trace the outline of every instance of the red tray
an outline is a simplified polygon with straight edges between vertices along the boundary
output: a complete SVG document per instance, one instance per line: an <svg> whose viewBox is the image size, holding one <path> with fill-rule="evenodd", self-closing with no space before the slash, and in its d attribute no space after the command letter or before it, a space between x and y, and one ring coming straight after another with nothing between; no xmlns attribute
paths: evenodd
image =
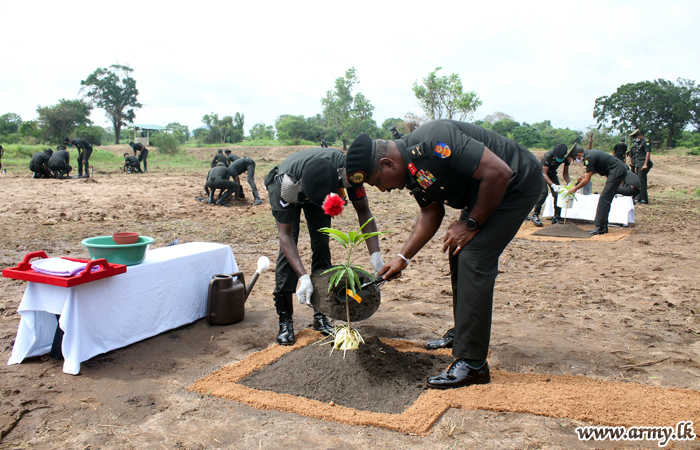
<svg viewBox="0 0 700 450"><path fill-rule="evenodd" d="M10 278L64 287L70 287L105 278L124 273L128 270L126 265L108 263L105 258L94 260L87 260L64 257L61 258L76 262L87 263L86 267L82 272L77 275L69 277L62 277L34 272L29 261L35 257L48 258L45 252L41 251L26 254L23 260L18 266L2 270L2 276ZM92 268L99 265L99 269L92 273Z"/></svg>

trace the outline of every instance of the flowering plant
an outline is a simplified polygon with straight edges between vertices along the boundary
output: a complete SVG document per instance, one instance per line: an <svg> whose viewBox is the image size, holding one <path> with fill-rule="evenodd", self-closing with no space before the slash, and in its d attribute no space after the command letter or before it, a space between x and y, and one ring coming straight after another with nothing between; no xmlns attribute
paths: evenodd
<svg viewBox="0 0 700 450"><path fill-rule="evenodd" d="M323 202L322 206L324 213L333 217L340 215L343 211L345 205L345 201L341 197L335 193L332 193L327 195Z"/></svg>

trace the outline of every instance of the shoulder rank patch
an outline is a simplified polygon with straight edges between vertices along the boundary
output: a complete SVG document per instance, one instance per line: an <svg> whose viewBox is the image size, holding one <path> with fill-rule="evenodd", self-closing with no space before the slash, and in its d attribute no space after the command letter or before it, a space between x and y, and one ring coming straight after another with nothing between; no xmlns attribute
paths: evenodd
<svg viewBox="0 0 700 450"><path fill-rule="evenodd" d="M408 166L408 168L411 174L414 175L416 174L417 170L417 169L413 163L409 163Z"/></svg>
<svg viewBox="0 0 700 450"><path fill-rule="evenodd" d="M451 150L448 145L439 141L438 141L433 153L433 155L441 159L443 159L448 158L451 154Z"/></svg>
<svg viewBox="0 0 700 450"><path fill-rule="evenodd" d="M431 172L427 170L422 169L414 175L417 181L423 189L426 189L432 185L437 180Z"/></svg>
<svg viewBox="0 0 700 450"><path fill-rule="evenodd" d="M583 163L585 163L583 164L587 166L589 163L589 162L588 158L584 158Z"/></svg>
<svg viewBox="0 0 700 450"><path fill-rule="evenodd" d="M360 184L364 182L365 180L365 173L361 171L357 171L346 177L349 181L354 184Z"/></svg>

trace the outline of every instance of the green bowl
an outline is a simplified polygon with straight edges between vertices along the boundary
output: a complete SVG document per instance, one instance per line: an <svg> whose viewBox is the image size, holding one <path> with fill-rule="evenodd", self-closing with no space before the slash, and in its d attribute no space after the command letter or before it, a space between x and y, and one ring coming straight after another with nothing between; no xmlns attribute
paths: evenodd
<svg viewBox="0 0 700 450"><path fill-rule="evenodd" d="M81 242L82 245L86 246L92 259L97 259L104 258L110 263L127 265L128 266L140 264L144 261L149 245L154 242L154 238L143 236L139 236L137 243L120 245L114 243L112 236L99 236L86 239Z"/></svg>

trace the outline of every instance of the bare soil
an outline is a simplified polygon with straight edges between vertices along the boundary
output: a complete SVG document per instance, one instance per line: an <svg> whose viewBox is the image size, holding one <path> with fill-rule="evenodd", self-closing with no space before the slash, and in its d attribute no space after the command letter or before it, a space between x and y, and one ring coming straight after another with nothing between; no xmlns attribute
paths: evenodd
<svg viewBox="0 0 700 450"><path fill-rule="evenodd" d="M271 296L275 278L270 271L262 275L246 306L246 320L230 326L212 326L202 320L84 362L79 377L62 373L62 363L45 356L31 358L19 365L0 367L0 448L105 448L306 448L311 449L438 448L656 448L655 442L578 442L574 428L595 423L506 410L450 409L424 438L379 428L350 426L272 410L259 410L227 399L187 391L192 382L275 344L277 319ZM700 286L698 275L700 220L700 161L697 157L656 155L650 175L650 204L637 206L635 227L618 240L558 238L556 242L517 236L503 253L495 293L490 365L495 371L551 375L583 375L592 379L638 383L647 386L700 390ZM179 238L180 242L209 241L231 244L240 269L250 277L261 254L276 262L277 249L276 230L262 182L267 170L296 148L231 148L240 155L247 154L258 161L256 179L264 204L253 208L251 196L229 208L209 206L194 199L205 196L202 187L213 149L190 150L203 161L201 169L177 171L160 169L157 154L149 155L149 173L125 175L114 168L98 167L92 180L33 180L29 171L0 175L4 200L0 204L0 268L15 266L26 252L44 250L51 256L89 257L79 241L88 237L132 230L155 238L154 249ZM450 209L439 233L414 259L402 278L382 287L382 303L376 314L357 325L363 336L420 342L437 337L452 325L451 291L446 256L440 252L445 228L459 213ZM383 193L369 187L370 204L381 229L393 232L380 238L385 261L398 252L413 226L419 208L406 192ZM0 348L3 363L9 358L20 317L16 311L27 283L3 278L0 282ZM357 229L358 221L350 207L333 225L344 230ZM295 329L311 325L312 310L296 305ZM308 236L302 232L299 245L302 258L309 264ZM357 261L369 268L369 255L360 254ZM676 448L698 448L696 443L675 443ZM594 191L602 189L604 179L594 179ZM342 248L332 248L337 258Z"/></svg>

